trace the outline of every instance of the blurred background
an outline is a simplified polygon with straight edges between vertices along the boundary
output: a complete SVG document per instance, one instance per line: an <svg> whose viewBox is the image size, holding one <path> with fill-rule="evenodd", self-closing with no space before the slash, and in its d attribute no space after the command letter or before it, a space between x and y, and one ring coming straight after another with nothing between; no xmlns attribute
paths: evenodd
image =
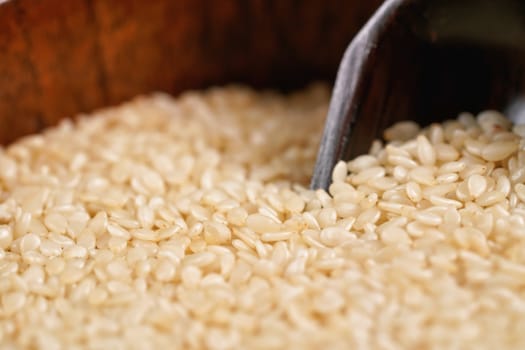
<svg viewBox="0 0 525 350"><path fill-rule="evenodd" d="M164 91L174 94L187 90L235 82L287 90L300 87L314 80L333 81L343 52L352 38L382 1L373 0L99 0L9 0L0 4L0 142L5 143L53 124L62 118L120 102L142 93Z"/></svg>

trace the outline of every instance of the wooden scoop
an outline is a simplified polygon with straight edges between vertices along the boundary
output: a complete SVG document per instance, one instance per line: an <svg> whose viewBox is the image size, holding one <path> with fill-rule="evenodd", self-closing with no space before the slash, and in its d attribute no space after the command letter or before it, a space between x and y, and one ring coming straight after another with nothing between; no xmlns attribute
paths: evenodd
<svg viewBox="0 0 525 350"><path fill-rule="evenodd" d="M383 130L397 121L410 119L424 125L445 119L454 118L462 111L476 113L485 109L503 110L514 122L524 114L525 70L525 0L386 0L348 46L340 65L311 184L312 188L329 188L333 166L341 159L346 160L367 152L373 140L381 137Z"/></svg>

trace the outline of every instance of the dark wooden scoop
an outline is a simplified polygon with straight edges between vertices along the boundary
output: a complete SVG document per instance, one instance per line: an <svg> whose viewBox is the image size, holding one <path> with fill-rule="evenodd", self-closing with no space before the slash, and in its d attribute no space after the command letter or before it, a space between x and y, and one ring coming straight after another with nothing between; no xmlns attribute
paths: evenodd
<svg viewBox="0 0 525 350"><path fill-rule="evenodd" d="M312 188L329 188L333 166L341 159L347 160L367 152L374 138L380 138L384 129L397 121L411 119L425 125L435 121L456 117L459 112L466 111L476 113L484 109L506 110L511 119L519 118L525 90L525 0L386 0L353 40L347 49L340 65L312 180Z"/></svg>

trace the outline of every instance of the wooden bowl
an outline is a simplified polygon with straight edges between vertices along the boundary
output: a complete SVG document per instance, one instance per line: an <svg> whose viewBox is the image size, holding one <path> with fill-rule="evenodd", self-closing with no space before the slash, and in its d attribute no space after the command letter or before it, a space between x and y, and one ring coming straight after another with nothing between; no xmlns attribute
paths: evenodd
<svg viewBox="0 0 525 350"><path fill-rule="evenodd" d="M0 143L8 143L23 135L36 132L62 118L120 102L142 93L158 90L175 94L183 90L233 82L246 83L257 87L294 88L313 80L334 78L339 61L346 46L355 34L382 1L340 0L327 2L322 0L207 0L10 0L0 4L0 49Z"/></svg>

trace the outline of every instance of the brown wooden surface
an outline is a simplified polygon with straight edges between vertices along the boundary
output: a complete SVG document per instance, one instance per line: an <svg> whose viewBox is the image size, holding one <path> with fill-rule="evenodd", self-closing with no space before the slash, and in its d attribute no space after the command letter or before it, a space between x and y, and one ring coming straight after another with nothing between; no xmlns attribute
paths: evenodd
<svg viewBox="0 0 525 350"><path fill-rule="evenodd" d="M344 48L382 0L303 0L67 0L11 0L0 5L0 143L5 143L54 123L60 118L118 102L155 89L176 93L189 88L199 88L229 82L243 82L258 86L267 86L283 88L298 86L315 79L333 79Z"/></svg>

